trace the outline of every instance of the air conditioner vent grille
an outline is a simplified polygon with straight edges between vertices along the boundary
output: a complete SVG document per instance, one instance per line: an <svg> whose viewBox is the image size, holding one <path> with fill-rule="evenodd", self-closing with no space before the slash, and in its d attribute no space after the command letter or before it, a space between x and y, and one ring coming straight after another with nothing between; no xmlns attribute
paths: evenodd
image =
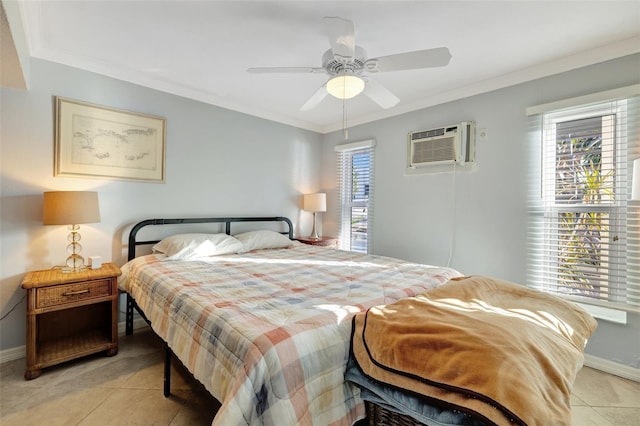
<svg viewBox="0 0 640 426"><path fill-rule="evenodd" d="M443 127L444 128L440 128L428 130L417 132L412 133L411 135L411 139L414 140L424 139L439 136L441 136L445 134L446 129Z"/></svg>
<svg viewBox="0 0 640 426"><path fill-rule="evenodd" d="M417 164L445 161L455 161L457 154L455 148L455 137L447 137L439 139L414 142L413 146L412 163Z"/></svg>

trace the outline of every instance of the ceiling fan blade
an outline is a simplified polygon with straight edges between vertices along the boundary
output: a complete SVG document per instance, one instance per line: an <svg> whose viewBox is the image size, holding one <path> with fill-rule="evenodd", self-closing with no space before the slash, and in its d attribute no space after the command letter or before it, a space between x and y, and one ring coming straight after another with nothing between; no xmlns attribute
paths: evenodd
<svg viewBox="0 0 640 426"><path fill-rule="evenodd" d="M326 72L324 68L310 67L258 67L254 68L248 68L247 71L249 73L261 74L274 73L324 73Z"/></svg>
<svg viewBox="0 0 640 426"><path fill-rule="evenodd" d="M341 63L349 63L353 62L355 54L355 30L353 22L339 17L324 17L325 30L330 42L332 51L336 60Z"/></svg>
<svg viewBox="0 0 640 426"><path fill-rule="evenodd" d="M398 104L399 100L393 93L380 84L373 80L369 79L367 82L363 93L367 96L381 107L387 109L392 107Z"/></svg>
<svg viewBox="0 0 640 426"><path fill-rule="evenodd" d="M365 64L365 69L370 72L383 72L438 67L447 66L452 56L447 47L437 48L396 54L367 60Z"/></svg>
<svg viewBox="0 0 640 426"><path fill-rule="evenodd" d="M326 84L325 82L311 97L300 109L302 111L306 111L310 110L314 108L326 97L328 93L326 89Z"/></svg>

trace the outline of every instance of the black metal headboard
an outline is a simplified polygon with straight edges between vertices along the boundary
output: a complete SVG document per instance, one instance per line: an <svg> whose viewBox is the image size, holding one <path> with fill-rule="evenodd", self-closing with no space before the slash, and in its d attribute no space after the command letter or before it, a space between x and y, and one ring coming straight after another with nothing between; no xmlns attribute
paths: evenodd
<svg viewBox="0 0 640 426"><path fill-rule="evenodd" d="M293 240L293 226L291 221L285 217L223 217L221 218L187 218L165 219L147 219L136 224L131 230L129 234L128 245L128 261L134 259L136 254L136 247L142 245L156 244L160 240L143 241L136 241L136 234L144 227L148 226L180 224L209 223L225 223L225 233L231 235L231 223L238 222L284 222L287 226L287 231L281 232L282 234L286 235Z"/></svg>

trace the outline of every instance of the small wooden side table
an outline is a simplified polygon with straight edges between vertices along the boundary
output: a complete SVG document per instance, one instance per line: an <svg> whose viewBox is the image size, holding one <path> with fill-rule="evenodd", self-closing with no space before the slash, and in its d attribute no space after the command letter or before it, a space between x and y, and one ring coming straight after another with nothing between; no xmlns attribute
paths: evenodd
<svg viewBox="0 0 640 426"><path fill-rule="evenodd" d="M317 246L322 246L334 248L337 248L338 244L338 239L334 237L327 237L323 236L318 239L314 239L306 237L299 237L294 239L305 244Z"/></svg>
<svg viewBox="0 0 640 426"><path fill-rule="evenodd" d="M22 282L22 287L27 290L27 322L26 359L27 363L25 379L30 380L40 376L43 368L95 353L105 351L107 356L114 356L118 350L118 298L117 277L122 273L116 264L106 262L100 269L90 269L73 273L64 273L59 269L53 269L28 272Z"/></svg>

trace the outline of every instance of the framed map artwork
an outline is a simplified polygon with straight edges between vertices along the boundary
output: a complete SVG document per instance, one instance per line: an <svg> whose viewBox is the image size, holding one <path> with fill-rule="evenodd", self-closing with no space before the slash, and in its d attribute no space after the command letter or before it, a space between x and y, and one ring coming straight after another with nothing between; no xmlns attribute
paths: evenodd
<svg viewBox="0 0 640 426"><path fill-rule="evenodd" d="M63 98L56 96L56 116L54 176L76 176L156 182L165 182L165 132L166 122L164 118L115 109Z"/></svg>

